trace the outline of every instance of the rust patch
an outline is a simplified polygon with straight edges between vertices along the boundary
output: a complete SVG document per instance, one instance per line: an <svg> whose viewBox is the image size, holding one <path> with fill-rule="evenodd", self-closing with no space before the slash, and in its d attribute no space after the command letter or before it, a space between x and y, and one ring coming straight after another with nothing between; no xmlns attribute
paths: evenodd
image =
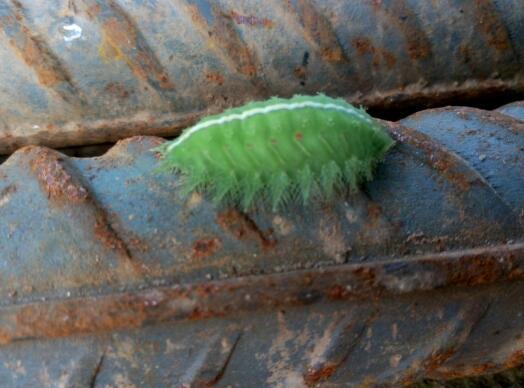
<svg viewBox="0 0 524 388"><path fill-rule="evenodd" d="M427 359L424 363L424 368L427 372L431 372L435 370L443 363L455 354L456 349L454 347L450 347L439 352L433 355Z"/></svg>
<svg viewBox="0 0 524 388"><path fill-rule="evenodd" d="M41 43L35 38L27 36L22 43L19 51L18 51L25 63L32 68L37 76L40 83L45 86L52 86L64 80L64 75L55 68L49 60L50 53L45 51ZM29 32L25 27L22 30L24 34L29 34ZM16 46L13 40L9 40L12 46Z"/></svg>
<svg viewBox="0 0 524 388"><path fill-rule="evenodd" d="M500 278L503 274L503 268L501 268L497 258L484 255L480 255L477 257L472 257L467 260L461 260L460 256L454 264L448 261L431 261L431 265L432 265L440 269L445 275L449 284L465 285L470 286L479 285L493 282Z"/></svg>
<svg viewBox="0 0 524 388"><path fill-rule="evenodd" d="M35 74L39 83L45 87L49 88L66 102L77 104L81 104L82 100L81 93L74 84L66 66L64 66L59 58L52 51L48 44L40 36L33 34L29 28L25 25L21 5L18 1L13 1L14 9L13 14L3 18L4 25L0 26L8 38L9 43L16 53Z"/></svg>
<svg viewBox="0 0 524 388"><path fill-rule="evenodd" d="M253 220L252 220L245 214L231 208L218 214L216 220L218 225L227 232L239 240L253 240L257 242L262 250L265 251L269 250L275 247L276 243L272 236L272 230L265 231L261 231Z"/></svg>
<svg viewBox="0 0 524 388"><path fill-rule="evenodd" d="M257 71L255 66L251 65L244 65L239 68L239 70L241 73L246 75L250 77L254 77L256 75Z"/></svg>
<svg viewBox="0 0 524 388"><path fill-rule="evenodd" d="M328 289L326 293L328 299L335 300L345 299L348 295L349 294L349 290L339 285L334 285Z"/></svg>
<svg viewBox="0 0 524 388"><path fill-rule="evenodd" d="M316 369L312 368L308 369L304 375L304 380L307 385L310 386L322 380L329 378L336 370L336 366L332 365L326 365L321 368Z"/></svg>
<svg viewBox="0 0 524 388"><path fill-rule="evenodd" d="M35 156L31 162L31 170L35 173L40 185L47 194L49 199L56 201L61 200L65 200L71 203L78 203L85 202L88 198L88 190L79 183L67 170L61 157L55 152L51 150L40 148L35 148ZM28 149L34 149L32 146Z"/></svg>
<svg viewBox="0 0 524 388"><path fill-rule="evenodd" d="M99 14L101 10L101 8L99 4L94 4L87 7L85 12L91 20L97 17Z"/></svg>
<svg viewBox="0 0 524 388"><path fill-rule="evenodd" d="M257 62L255 57L240 36L234 24L236 22L229 13L225 13L213 5L212 9L215 17L213 25L208 25L205 18L201 15L197 6L193 5L187 5L189 15L195 24L201 29L202 33L213 45L217 47L217 54L223 57L226 62L237 71L251 78L257 76Z"/></svg>
<svg viewBox="0 0 524 388"><path fill-rule="evenodd" d="M321 58L324 60L328 62L340 62L344 61L344 54L340 48L325 48L321 50Z"/></svg>
<svg viewBox="0 0 524 388"><path fill-rule="evenodd" d="M274 24L271 20L265 17L261 18L254 15L243 15L231 10L228 15L231 19L235 21L236 24L243 25L260 27L269 28L273 28Z"/></svg>
<svg viewBox="0 0 524 388"><path fill-rule="evenodd" d="M112 82L108 82L104 88L104 91L110 95L120 99L127 99L130 95L129 91L127 90L125 86L119 83Z"/></svg>
<svg viewBox="0 0 524 388"><path fill-rule="evenodd" d="M375 202L369 202L367 205L367 215L360 229L357 234L357 241L359 245L368 246L382 246L388 242L391 238L392 232L391 226L388 222L382 215L382 210L379 204Z"/></svg>
<svg viewBox="0 0 524 388"><path fill-rule="evenodd" d="M220 73L216 72L210 72L206 74L206 79L210 82L217 84L220 86L223 85L224 81L224 79L222 75Z"/></svg>
<svg viewBox="0 0 524 388"><path fill-rule="evenodd" d="M524 350L519 350L513 353L512 353L510 357L508 358L504 364L504 368L507 369L514 368L520 365L521 365L524 360Z"/></svg>
<svg viewBox="0 0 524 388"><path fill-rule="evenodd" d="M366 287L375 285L377 283L376 278L376 273L375 268L371 267L361 267L354 269L352 272L353 275L366 285Z"/></svg>
<svg viewBox="0 0 524 388"><path fill-rule="evenodd" d="M206 239L200 239L194 242L192 250L192 257L197 259L201 259L213 255L221 246L220 240L216 238L208 238Z"/></svg>
<svg viewBox="0 0 524 388"><path fill-rule="evenodd" d="M98 315L90 302L86 305L71 303L56 304L50 308L44 305L40 306L23 306L16 315L15 321L18 337L23 338L36 334L40 337L54 338L66 336L76 332L90 332L115 327L136 327L141 325L146 315L147 305L136 299L128 296L122 298L114 304L102 303L105 310L105 314ZM13 338L7 333L1 333L0 338L5 344ZM133 314L125 314L122 309L127 307ZM58 320L54 317L60 317L65 318ZM99 319L93 319L96 314ZM117 310L120 314L114 314Z"/></svg>
<svg viewBox="0 0 524 388"><path fill-rule="evenodd" d="M484 33L488 44L498 50L503 51L510 50L511 46L508 33L503 23L498 16L499 14L492 1L486 0L478 0L472 3L475 16L476 26Z"/></svg>
<svg viewBox="0 0 524 388"><path fill-rule="evenodd" d="M99 217L95 222L94 230L94 234L97 239L101 241L104 246L110 249L115 250L122 250L127 252L127 250L121 239L116 236L114 232L110 227L105 217Z"/></svg>
<svg viewBox="0 0 524 388"><path fill-rule="evenodd" d="M330 63L348 63L349 61L344 52L333 29L330 21L316 9L310 0L297 0L297 4L299 8L300 16L302 24L313 42L320 48L320 55L323 60Z"/></svg>
<svg viewBox="0 0 524 388"><path fill-rule="evenodd" d="M302 81L305 81L307 77L307 71L305 66L299 66L294 69L293 74Z"/></svg>
<svg viewBox="0 0 524 388"><path fill-rule="evenodd" d="M138 78L162 89L174 89L174 85L171 81L160 63L146 43L131 21L120 12L112 2L111 7L120 17L113 16L104 21L102 25L102 42L99 48L99 54L102 59L106 61L115 60L121 60L125 62L134 75Z"/></svg>
<svg viewBox="0 0 524 388"><path fill-rule="evenodd" d="M424 29L421 27L416 14L412 10L405 0L393 0L387 5L380 1L372 0L371 3L375 9L377 14L381 14L388 20L383 23L390 26L392 24L398 27L399 31L403 34L405 39L407 52L410 58L414 60L418 60L427 58L432 56L431 44Z"/></svg>
<svg viewBox="0 0 524 388"><path fill-rule="evenodd" d="M352 44L356 50L358 54L363 55L369 54L372 58L372 66L378 66L381 64L386 64L389 68L396 64L396 59L393 54L386 50L382 48L376 48L372 43L370 39L363 37L353 39Z"/></svg>

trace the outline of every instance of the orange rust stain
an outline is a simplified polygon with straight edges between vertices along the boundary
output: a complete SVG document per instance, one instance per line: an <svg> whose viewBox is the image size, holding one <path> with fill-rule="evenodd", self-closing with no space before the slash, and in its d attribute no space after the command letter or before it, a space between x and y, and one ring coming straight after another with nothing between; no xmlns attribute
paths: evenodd
<svg viewBox="0 0 524 388"><path fill-rule="evenodd" d="M173 89L174 85L170 80L168 76L150 53L146 51L139 45L137 33L136 29L127 20L122 20L112 17L105 21L102 26L102 41L99 47L99 55L103 61L107 62L115 60L120 60L126 63L129 68L138 79L147 80L151 78L156 79L161 89ZM127 53L133 53L131 56Z"/></svg>
<svg viewBox="0 0 524 388"><path fill-rule="evenodd" d="M206 23L204 18L200 13L198 7L195 5L188 5L187 8L189 12L191 19L193 23L205 24Z"/></svg>
<svg viewBox="0 0 524 388"><path fill-rule="evenodd" d="M431 56L431 44L425 32L417 23L418 17L412 10L405 0L392 0L387 7L381 1L373 0L370 4L376 9L376 13L381 13L388 20L384 23L395 25L404 36L406 42L406 46L409 57L415 60L425 58Z"/></svg>
<svg viewBox="0 0 524 388"><path fill-rule="evenodd" d="M315 8L311 2L306 0L298 0L297 3L300 8L300 13L303 25L312 39L320 48L320 55L323 60L327 62L334 63L348 62L349 60L345 55L336 35L331 26L331 22Z"/></svg>
<svg viewBox="0 0 524 388"><path fill-rule="evenodd" d="M26 64L33 69L40 83L45 86L52 86L60 82L65 81L64 76L60 71L55 68L55 64L46 51L40 44L36 38L30 36L30 32L26 27L22 27L24 38L20 45L13 40L9 40L9 42L16 50Z"/></svg>
<svg viewBox="0 0 524 388"><path fill-rule="evenodd" d="M145 252L149 250L149 245L137 236L132 237L128 238L128 241L127 245L131 248L132 247L135 251Z"/></svg>
<svg viewBox="0 0 524 388"><path fill-rule="evenodd" d="M203 34L205 34L209 45L219 50L220 54L225 56L227 61L239 72L250 77L256 76L257 70L255 59L249 48L240 36L237 30L233 24L235 20L227 13L220 13L213 9L216 17L214 21L213 25L208 25L206 20L200 13L197 6L187 6L188 12L192 20L200 29Z"/></svg>
<svg viewBox="0 0 524 388"><path fill-rule="evenodd" d="M99 4L89 6L86 10L86 13L90 19L93 19L97 17L101 10L101 8Z"/></svg>
<svg viewBox="0 0 524 388"><path fill-rule="evenodd" d="M380 221L381 213L381 207L377 203L371 202L368 205L368 213L369 221L373 223L376 223L379 219Z"/></svg>
<svg viewBox="0 0 524 388"><path fill-rule="evenodd" d="M195 308L188 317L189 320L195 320L206 319L219 316L224 314L218 314L215 312L204 310L198 309L200 308Z"/></svg>
<svg viewBox="0 0 524 388"><path fill-rule="evenodd" d="M329 288L327 292L327 297L332 300L337 300L346 298L349 294L348 290L343 287L339 285L334 285Z"/></svg>
<svg viewBox="0 0 524 388"><path fill-rule="evenodd" d="M511 49L508 33L504 25L497 15L499 14L494 7L492 1L482 0L478 0L474 2L475 7L474 8L476 16L476 24L481 30L485 34L488 44L500 51Z"/></svg>
<svg viewBox="0 0 524 388"><path fill-rule="evenodd" d="M36 174L38 180L43 189L51 200L57 201L64 199L71 203L78 203L88 201L88 193L87 189L74 179L70 173L66 169L62 163L61 157L53 151L45 149L37 149L36 156L31 162L31 168Z"/></svg>
<svg viewBox="0 0 524 388"><path fill-rule="evenodd" d="M241 73L246 75L250 77L254 77L256 74L257 73L256 68L254 65L244 65L239 68Z"/></svg>
<svg viewBox="0 0 524 388"><path fill-rule="evenodd" d="M224 78L223 77L220 73L216 72L210 72L206 74L206 79L211 82L217 84L221 86L224 82Z"/></svg>
<svg viewBox="0 0 524 388"><path fill-rule="evenodd" d="M467 191L470 189L471 185L467 177L462 173L453 170L457 167L455 162L444 156L442 158L434 162L433 166L443 174L448 180L452 182L462 191Z"/></svg>
<svg viewBox="0 0 524 388"><path fill-rule="evenodd" d="M510 355L510 356L504 364L504 367L508 369L516 367L522 364L524 360L524 350L518 350Z"/></svg>
<svg viewBox="0 0 524 388"><path fill-rule="evenodd" d="M94 230L94 234L96 238L102 242L104 246L111 249L118 250L125 250L124 244L114 233L110 228L107 221L104 217L99 217L95 222Z"/></svg>
<svg viewBox="0 0 524 388"><path fill-rule="evenodd" d="M430 372L433 371L438 368L438 367L452 356L453 356L455 352L455 348L451 347L433 355L424 362L426 371Z"/></svg>
<svg viewBox="0 0 524 388"><path fill-rule="evenodd" d="M441 269L443 273L447 276L447 280L448 284L466 285L471 286L491 283L497 280L502 274L500 266L496 257L486 256L486 254L482 254L477 257L474 257L469 260L457 260L452 263L448 261L429 261L429 264Z"/></svg>
<svg viewBox="0 0 524 388"><path fill-rule="evenodd" d="M341 49L342 48L336 47L334 48L325 48L321 50L321 58L326 61L329 62L343 62L344 60L344 54Z"/></svg>
<svg viewBox="0 0 524 388"><path fill-rule="evenodd" d="M384 62L388 67L393 66L396 62L396 58L391 53L384 49L376 48L368 38L361 37L353 39L352 44L356 50L358 54L363 55L368 54L372 55L372 65L377 66Z"/></svg>
<svg viewBox="0 0 524 388"><path fill-rule="evenodd" d="M364 54L373 52L373 47L370 40L367 38L357 38L353 39L353 45L359 54L363 55Z"/></svg>
<svg viewBox="0 0 524 388"><path fill-rule="evenodd" d="M336 369L336 365L326 365L321 368L317 369L309 369L304 375L304 380L306 384L310 386L320 381L320 380L324 380L330 377L334 373Z"/></svg>
<svg viewBox="0 0 524 388"><path fill-rule="evenodd" d="M353 273L356 276L367 283L374 283L376 279L376 274L374 269L370 267L359 267L354 270Z"/></svg>
<svg viewBox="0 0 524 388"><path fill-rule="evenodd" d="M296 77L302 80L305 80L306 78L306 70L305 66L298 66L300 67L296 67L293 72Z"/></svg>
<svg viewBox="0 0 524 388"><path fill-rule="evenodd" d="M255 223L244 214L235 209L229 209L222 212L217 215L216 221L219 226L239 240L253 240L257 242L263 251L265 251L275 248L276 242L272 237L272 232L270 228L268 231L261 231Z"/></svg>
<svg viewBox="0 0 524 388"><path fill-rule="evenodd" d="M390 67L396 64L396 60L395 56L391 53L385 50L382 50L382 55L385 63Z"/></svg>
<svg viewBox="0 0 524 388"><path fill-rule="evenodd" d="M111 95L120 99L126 99L128 98L130 94L129 92L124 85L118 83L112 82L108 82L104 88L104 91L110 95Z"/></svg>
<svg viewBox="0 0 524 388"><path fill-rule="evenodd" d="M51 305L29 305L20 309L14 317L16 328L14 332L1 335L0 341L10 342L14 339L27 337L48 338L64 337L78 332L92 332L100 330L110 330L114 328L135 327L141 326L147 315L147 306L140 298L127 297L117 301L98 301L96 308L90 303L84 304L74 301L66 303ZM132 315L121 311L126 311L133 311ZM101 315L100 311L105 311Z"/></svg>
<svg viewBox="0 0 524 388"><path fill-rule="evenodd" d="M220 240L216 238L209 238L207 239L200 239L194 242L193 246L192 255L193 258L200 259L213 255L221 246Z"/></svg>

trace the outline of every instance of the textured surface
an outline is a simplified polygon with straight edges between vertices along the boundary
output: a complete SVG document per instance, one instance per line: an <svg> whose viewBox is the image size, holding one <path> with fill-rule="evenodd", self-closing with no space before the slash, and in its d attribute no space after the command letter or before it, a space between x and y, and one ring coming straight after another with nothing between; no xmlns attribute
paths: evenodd
<svg viewBox="0 0 524 388"><path fill-rule="evenodd" d="M433 104L453 98L524 93L524 4L522 0L434 1L389 0L385 1L291 0L210 1L162 0L149 1L135 0L5 0L0 3L0 153L10 153L22 145L33 144L61 147L108 142L134 134L172 135L202 115L254 99L320 91L371 107L400 107L429 101Z"/></svg>
<svg viewBox="0 0 524 388"><path fill-rule="evenodd" d="M505 369L524 362L524 229L524 123L503 113L507 107L491 112L468 108L447 108L421 112L398 123L382 122L398 142L363 192L325 204L303 208L297 205L275 213L256 212L242 213L232 208L215 208L197 194L183 201L176 193L176 179L153 173L158 161L150 149L163 141L155 137L136 137L121 142L100 158L72 159L44 147L23 147L0 166L0 296L0 381L11 386L51 385L92 386L238 385L241 380L258 385L304 386L318 383L393 384L414 382L424 377L442 379Z"/></svg>

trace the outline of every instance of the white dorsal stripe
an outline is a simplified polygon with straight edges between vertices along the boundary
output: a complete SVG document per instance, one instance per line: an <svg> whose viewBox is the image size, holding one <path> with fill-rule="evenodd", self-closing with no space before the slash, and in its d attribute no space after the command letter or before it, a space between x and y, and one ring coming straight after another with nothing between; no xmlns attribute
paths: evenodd
<svg viewBox="0 0 524 388"><path fill-rule="evenodd" d="M170 151L196 132L214 125L218 125L227 123L238 120L241 121L253 116L281 110L294 110L306 108L315 108L340 111L359 118L369 123L373 123L370 117L364 114L358 110L352 107L347 107L331 103L323 103L311 101L303 101L305 102L291 103L283 103L271 105L264 107L255 108L239 113L232 114L215 119L202 122L186 130L181 136L176 139L168 146L167 151Z"/></svg>

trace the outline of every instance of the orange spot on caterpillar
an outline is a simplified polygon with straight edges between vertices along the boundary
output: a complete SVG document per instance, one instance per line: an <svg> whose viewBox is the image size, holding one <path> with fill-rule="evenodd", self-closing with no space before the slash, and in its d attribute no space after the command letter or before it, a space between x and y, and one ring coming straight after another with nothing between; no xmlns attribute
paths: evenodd
<svg viewBox="0 0 524 388"><path fill-rule="evenodd" d="M277 144L277 140L273 138L271 140L270 138L270 143L273 144Z"/></svg>
<svg viewBox="0 0 524 388"><path fill-rule="evenodd" d="M301 140L302 138L302 133L300 132L296 132L295 135L295 139L297 140Z"/></svg>

